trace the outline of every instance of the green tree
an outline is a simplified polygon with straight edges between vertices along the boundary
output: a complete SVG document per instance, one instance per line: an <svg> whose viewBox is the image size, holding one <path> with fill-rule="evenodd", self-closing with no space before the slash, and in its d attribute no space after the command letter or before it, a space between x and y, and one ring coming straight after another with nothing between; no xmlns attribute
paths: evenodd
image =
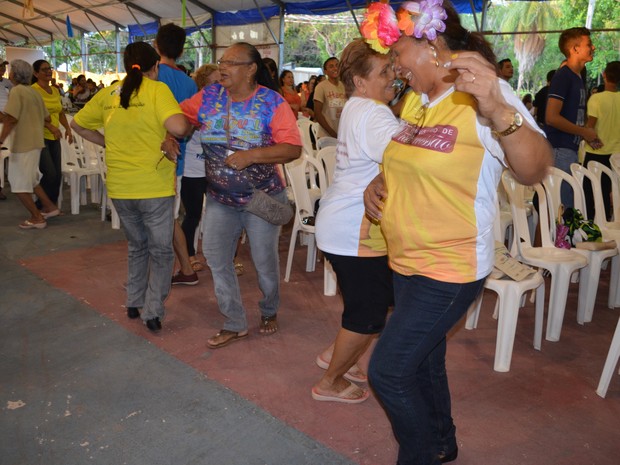
<svg viewBox="0 0 620 465"><path fill-rule="evenodd" d="M293 63L297 66L320 67L325 60L332 56L339 56L345 46L360 35L350 12L329 16L306 18L292 17L293 20L286 23L284 41L285 46L284 57L284 63ZM357 17L360 21L364 11L355 11Z"/></svg>
<svg viewBox="0 0 620 465"><path fill-rule="evenodd" d="M504 32L528 32L528 34L513 35L512 39L514 54L518 64L517 92L521 90L527 75L543 52L546 44L546 34L536 31L554 30L557 26L557 14L558 8L556 2L512 2L505 6L499 7L495 13L494 20L500 30Z"/></svg>

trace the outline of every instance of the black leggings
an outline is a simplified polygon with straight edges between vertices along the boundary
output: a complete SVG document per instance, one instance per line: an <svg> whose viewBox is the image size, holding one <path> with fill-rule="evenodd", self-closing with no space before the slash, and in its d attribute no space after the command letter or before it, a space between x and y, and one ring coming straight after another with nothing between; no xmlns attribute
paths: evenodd
<svg viewBox="0 0 620 465"><path fill-rule="evenodd" d="M201 219L203 203L206 192L206 188L207 182L205 177L194 178L190 177L182 177L180 196L185 209L185 216L181 227L185 235L188 249L188 253L190 257L195 255L194 241L196 229L199 224Z"/></svg>
<svg viewBox="0 0 620 465"><path fill-rule="evenodd" d="M61 144L59 140L52 140L44 139L45 147L42 149L39 164L39 169L42 174L40 184L43 189L51 201L57 205L62 178L61 165Z"/></svg>

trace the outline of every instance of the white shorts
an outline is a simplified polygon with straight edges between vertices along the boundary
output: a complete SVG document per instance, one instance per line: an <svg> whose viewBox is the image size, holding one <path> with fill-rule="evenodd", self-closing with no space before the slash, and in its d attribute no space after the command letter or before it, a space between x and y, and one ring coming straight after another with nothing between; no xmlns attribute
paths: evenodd
<svg viewBox="0 0 620 465"><path fill-rule="evenodd" d="M11 193L33 193L33 189L38 185L41 179L42 175L39 169L39 164L41 149L37 149L26 152L20 153L13 153L9 156L8 175L8 180L11 186Z"/></svg>

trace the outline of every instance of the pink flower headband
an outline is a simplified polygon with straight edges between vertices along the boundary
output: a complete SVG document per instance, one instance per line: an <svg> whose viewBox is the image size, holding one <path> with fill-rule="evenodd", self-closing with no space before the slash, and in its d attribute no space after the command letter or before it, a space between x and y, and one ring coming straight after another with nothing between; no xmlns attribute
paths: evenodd
<svg viewBox="0 0 620 465"><path fill-rule="evenodd" d="M423 0L419 2L405 2L396 14L389 4L381 2L370 4L361 27L362 35L373 49L384 54L388 52L391 45L396 42L401 35L401 31L406 35L415 37L419 39L425 36L429 40L435 40L438 32L445 32L445 25L443 21L448 17L442 5L444 0Z"/></svg>

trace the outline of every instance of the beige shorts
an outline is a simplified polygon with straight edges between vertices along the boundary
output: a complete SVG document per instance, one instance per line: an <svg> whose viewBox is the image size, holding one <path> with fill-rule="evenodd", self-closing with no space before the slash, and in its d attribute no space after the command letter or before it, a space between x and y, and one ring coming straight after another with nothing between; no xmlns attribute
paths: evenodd
<svg viewBox="0 0 620 465"><path fill-rule="evenodd" d="M8 175L8 180L11 186L11 193L33 193L33 189L39 184L42 175L39 169L39 164L41 149L36 149L31 151L20 153L13 153L9 156Z"/></svg>

